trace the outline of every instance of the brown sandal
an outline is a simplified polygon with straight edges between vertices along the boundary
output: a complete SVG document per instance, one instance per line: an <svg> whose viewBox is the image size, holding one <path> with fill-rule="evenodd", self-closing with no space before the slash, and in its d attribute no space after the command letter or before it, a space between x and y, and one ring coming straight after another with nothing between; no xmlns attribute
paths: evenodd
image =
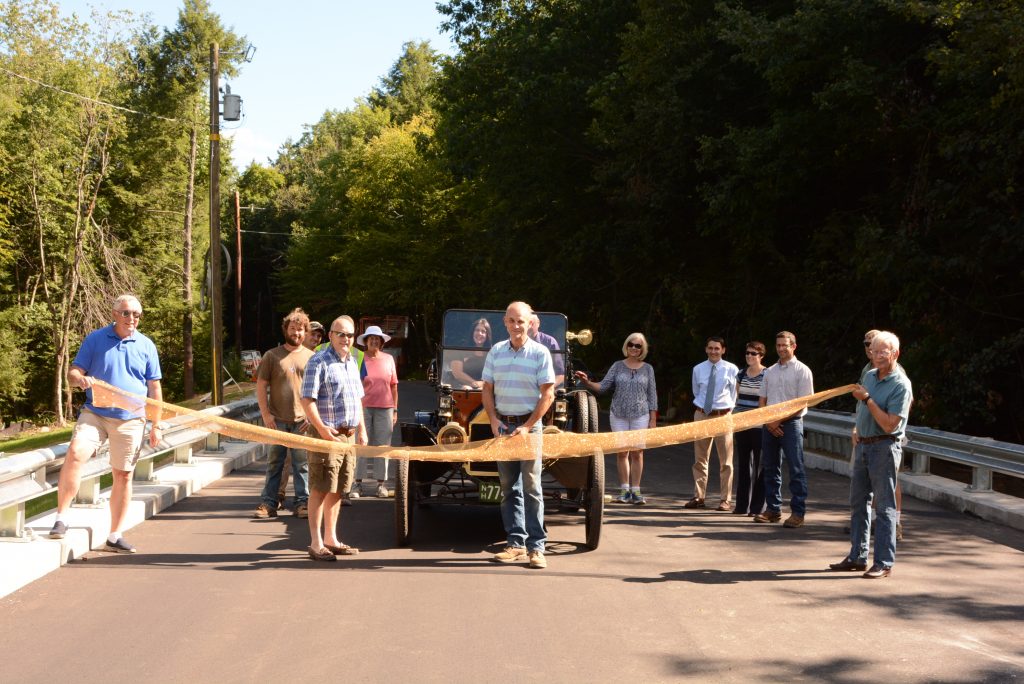
<svg viewBox="0 0 1024 684"><path fill-rule="evenodd" d="M340 555L356 555L359 553L359 549L345 544L341 544L337 546L325 544L325 549L333 555L335 556Z"/></svg>
<svg viewBox="0 0 1024 684"><path fill-rule="evenodd" d="M331 562L336 561L335 555L334 555L328 546L319 550L315 550L310 546L308 549L308 553L311 560L316 561L322 561Z"/></svg>

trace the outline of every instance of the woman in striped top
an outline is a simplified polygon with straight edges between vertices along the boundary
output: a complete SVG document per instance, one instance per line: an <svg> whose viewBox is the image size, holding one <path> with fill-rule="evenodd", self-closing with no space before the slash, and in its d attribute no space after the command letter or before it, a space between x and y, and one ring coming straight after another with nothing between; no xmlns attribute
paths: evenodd
<svg viewBox="0 0 1024 684"><path fill-rule="evenodd" d="M734 433L734 451L737 486L735 514L752 516L761 512L764 506L764 490L763 473L760 467L762 431L761 426ZM761 341L750 341L745 346L745 355L746 367L741 369L737 377L737 395L734 414L759 408L759 393L763 379L765 369L761 362L766 352L766 346Z"/></svg>

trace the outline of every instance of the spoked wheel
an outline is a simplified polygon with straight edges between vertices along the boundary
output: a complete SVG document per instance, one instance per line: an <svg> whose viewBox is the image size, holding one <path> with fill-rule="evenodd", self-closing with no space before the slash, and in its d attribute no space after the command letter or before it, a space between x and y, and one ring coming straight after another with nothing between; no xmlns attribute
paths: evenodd
<svg viewBox="0 0 1024 684"><path fill-rule="evenodd" d="M588 487L586 491L586 514L585 518L586 532L586 546L593 550L599 547L603 520L605 478L604 459L603 452L597 451L588 458L590 462L588 469Z"/></svg>
<svg viewBox="0 0 1024 684"><path fill-rule="evenodd" d="M397 546L406 546L412 541L415 489L413 485L415 481L415 470L414 465L410 460L401 459L398 464L394 496L395 502L395 538Z"/></svg>

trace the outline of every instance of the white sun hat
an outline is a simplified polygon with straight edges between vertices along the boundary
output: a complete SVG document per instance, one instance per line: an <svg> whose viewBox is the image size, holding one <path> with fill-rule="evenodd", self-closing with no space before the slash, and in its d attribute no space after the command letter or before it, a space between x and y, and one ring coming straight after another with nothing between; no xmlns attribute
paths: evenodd
<svg viewBox="0 0 1024 684"><path fill-rule="evenodd" d="M383 339L384 343L387 343L391 338L391 336L385 334L379 326L373 325L368 327L364 333L358 336L356 343L360 345L365 345L367 336L377 336Z"/></svg>

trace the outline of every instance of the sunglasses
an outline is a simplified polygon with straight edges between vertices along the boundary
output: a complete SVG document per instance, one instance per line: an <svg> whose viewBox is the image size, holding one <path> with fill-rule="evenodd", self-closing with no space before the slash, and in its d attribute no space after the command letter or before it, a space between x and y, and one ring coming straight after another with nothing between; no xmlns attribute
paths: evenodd
<svg viewBox="0 0 1024 684"><path fill-rule="evenodd" d="M863 343L864 347L867 348L871 346L872 341L870 340L864 340Z"/></svg>
<svg viewBox="0 0 1024 684"><path fill-rule="evenodd" d="M756 351L746 351L744 356L761 356L761 353Z"/></svg>
<svg viewBox="0 0 1024 684"><path fill-rule="evenodd" d="M332 331L331 332L339 337L350 338L356 337L354 332Z"/></svg>
<svg viewBox="0 0 1024 684"><path fill-rule="evenodd" d="M642 349L643 345L640 343L636 343L630 342L626 344L627 348Z"/></svg>
<svg viewBox="0 0 1024 684"><path fill-rule="evenodd" d="M125 310L116 310L116 313L125 319L132 318L141 320L143 315L141 311Z"/></svg>

